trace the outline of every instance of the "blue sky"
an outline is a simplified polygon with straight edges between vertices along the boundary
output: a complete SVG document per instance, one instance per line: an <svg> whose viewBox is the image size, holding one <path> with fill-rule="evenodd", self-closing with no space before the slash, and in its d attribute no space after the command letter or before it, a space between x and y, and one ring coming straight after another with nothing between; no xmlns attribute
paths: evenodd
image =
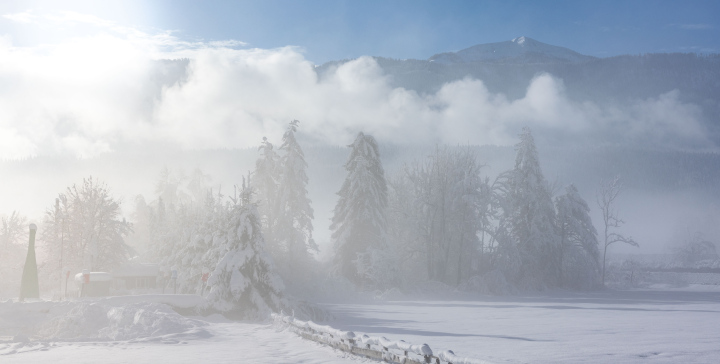
<svg viewBox="0 0 720 364"><path fill-rule="evenodd" d="M677 145L712 149L700 106L685 103L680 91L660 90L649 99L637 100L623 110L568 98L562 80L550 74L541 74L528 82L525 95L515 99L489 92L482 79L448 80L437 93L426 94L394 86L376 61L363 55L424 59L441 52L458 50L480 43L500 42L522 36L596 56L658 52L717 52L717 2L693 2L681 6L679 2L599 2L372 1L121 1L64 1L30 0L0 2L0 159L64 153L88 157L138 144L168 143L186 149L254 147L263 136L281 136L288 120L303 120L303 132L315 139L342 145L349 143L358 129L372 134L381 141L395 140L403 132L403 141L414 143L463 143L513 145L520 127L528 125L553 133L571 133L577 138L596 135L626 135L629 127L635 138L645 140L650 132L660 141L671 140ZM181 71L157 59L190 59L186 81L177 84ZM314 66L330 60L351 59L319 79Z"/></svg>
<svg viewBox="0 0 720 364"><path fill-rule="evenodd" d="M245 42L247 46L267 49L290 45L301 47L306 58L317 64L332 60L354 58L363 55L425 59L439 52L458 50L476 44L501 41L524 35L546 43L567 47L584 54L603 57L615 55L660 52L720 52L720 1L378 1L374 0L354 1L276 1L28 1L21 1L5 1L0 6L0 13L71 11L94 16L148 31L173 30L175 36L187 40L223 40L232 39ZM0 18L0 34L9 35L16 46L53 42L86 30L78 27L62 29L40 29Z"/></svg>
<svg viewBox="0 0 720 364"><path fill-rule="evenodd" d="M374 135L380 143L514 145L521 127L530 126L537 138L560 135L571 143L607 136L620 136L630 144L688 147L694 150L719 150L708 137L701 107L684 101L679 91L660 90L647 99L629 100L627 105L607 105L568 97L562 79L544 73L529 81L525 95L513 99L489 91L481 79L466 78L447 82L436 93L424 94L394 86L375 60L363 55L424 59L441 52L459 50L476 44L505 41L522 35L594 56L659 52L719 52L720 2L606 1L374 1L176 1L96 0L92 1L0 0L0 159L21 160L35 156L70 156L88 158L115 151L198 150L257 148L264 136L278 144L289 120L301 120L300 133L310 140L336 145L349 145L359 130ZM57 189L38 185L47 182L37 177L32 184L4 190L13 192L0 196L7 206L25 206L32 200L40 214ZM155 60L189 58L187 80L176 82L173 63ZM319 78L313 65L348 58L353 58ZM138 193L127 183L112 184L131 197ZM58 189L78 181L52 178Z"/></svg>

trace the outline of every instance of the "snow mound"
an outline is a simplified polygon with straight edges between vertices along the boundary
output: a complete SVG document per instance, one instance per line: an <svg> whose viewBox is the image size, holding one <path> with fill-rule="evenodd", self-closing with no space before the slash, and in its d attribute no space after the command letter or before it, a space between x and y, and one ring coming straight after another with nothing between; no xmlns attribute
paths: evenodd
<svg viewBox="0 0 720 364"><path fill-rule="evenodd" d="M203 327L206 323L184 317L178 314L165 304L141 302L120 306L111 306L101 302L79 302L75 307L65 314L56 317L41 325L35 335L38 339L55 341L62 340L80 341L91 340L104 340L119 341L165 337L180 334L203 337L210 336Z"/></svg>
<svg viewBox="0 0 720 364"><path fill-rule="evenodd" d="M334 316L329 311L318 305L307 301L297 299L293 297L288 297L289 307L294 316L300 319L305 320L318 321L320 322L333 320Z"/></svg>
<svg viewBox="0 0 720 364"><path fill-rule="evenodd" d="M166 304L171 306L176 309L194 309L201 306L204 302L204 300L202 296L191 294L146 294L144 295L116 296L104 298L99 301L115 306L119 306L128 304L145 302Z"/></svg>

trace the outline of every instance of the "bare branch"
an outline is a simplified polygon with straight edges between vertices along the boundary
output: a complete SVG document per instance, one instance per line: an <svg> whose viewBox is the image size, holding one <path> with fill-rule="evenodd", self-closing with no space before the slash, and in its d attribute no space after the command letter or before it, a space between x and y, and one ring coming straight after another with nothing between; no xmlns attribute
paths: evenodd
<svg viewBox="0 0 720 364"><path fill-rule="evenodd" d="M615 201L619 195L623 187L618 175L612 179L602 181L596 196L597 204L602 213L604 226L604 239L603 268L602 279L604 285L605 269L605 264L607 249L611 244L618 242L628 244L639 248L639 244L630 237L626 237L610 230L621 227L625 222L619 218L617 210L614 206Z"/></svg>
<svg viewBox="0 0 720 364"><path fill-rule="evenodd" d="M626 237L622 235L616 233L612 233L608 235L608 240L605 244L605 246L608 246L614 243L619 242L625 243L634 246L639 247L639 244L631 237Z"/></svg>

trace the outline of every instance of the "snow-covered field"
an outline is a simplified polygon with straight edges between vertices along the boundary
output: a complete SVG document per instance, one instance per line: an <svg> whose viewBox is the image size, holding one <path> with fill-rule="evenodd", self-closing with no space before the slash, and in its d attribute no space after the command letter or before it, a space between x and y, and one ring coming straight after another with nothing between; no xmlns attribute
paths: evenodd
<svg viewBox="0 0 720 364"><path fill-rule="evenodd" d="M478 358L497 363L643 363L720 363L720 289L698 286L681 289L658 289L580 293L557 292L509 297L480 297L445 300L415 300L349 304L324 304L337 318L328 324L339 329L384 336L393 340L402 339L412 343L427 343L436 352L449 348L459 355ZM66 363L160 363L164 362L261 363L339 363L368 361L301 339L293 333L270 324L230 322L218 316L189 318L178 315L156 296L144 303L126 299L110 299L96 302L54 303L41 302L28 304L0 303L0 363L30 363L43 362ZM191 304L192 299L187 297L179 301Z"/></svg>
<svg viewBox="0 0 720 364"><path fill-rule="evenodd" d="M483 359L499 363L631 363L642 362L665 363L720 363L720 290L705 286L692 288L581 293L561 293L513 297L486 297L478 300L434 301L411 301L356 305L330 305L338 319L333 325L341 329L372 333L416 343L428 343L434 351L450 349L459 355Z"/></svg>

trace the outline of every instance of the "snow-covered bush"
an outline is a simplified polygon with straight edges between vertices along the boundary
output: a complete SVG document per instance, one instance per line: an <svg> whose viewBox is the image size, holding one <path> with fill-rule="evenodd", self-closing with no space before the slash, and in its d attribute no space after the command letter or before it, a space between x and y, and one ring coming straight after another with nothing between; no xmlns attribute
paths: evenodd
<svg viewBox="0 0 720 364"><path fill-rule="evenodd" d="M702 238L701 233L697 233L688 239L674 248L674 257L675 261L685 266L690 266L705 261L713 262L720 259L718 255L716 245L713 243Z"/></svg>

